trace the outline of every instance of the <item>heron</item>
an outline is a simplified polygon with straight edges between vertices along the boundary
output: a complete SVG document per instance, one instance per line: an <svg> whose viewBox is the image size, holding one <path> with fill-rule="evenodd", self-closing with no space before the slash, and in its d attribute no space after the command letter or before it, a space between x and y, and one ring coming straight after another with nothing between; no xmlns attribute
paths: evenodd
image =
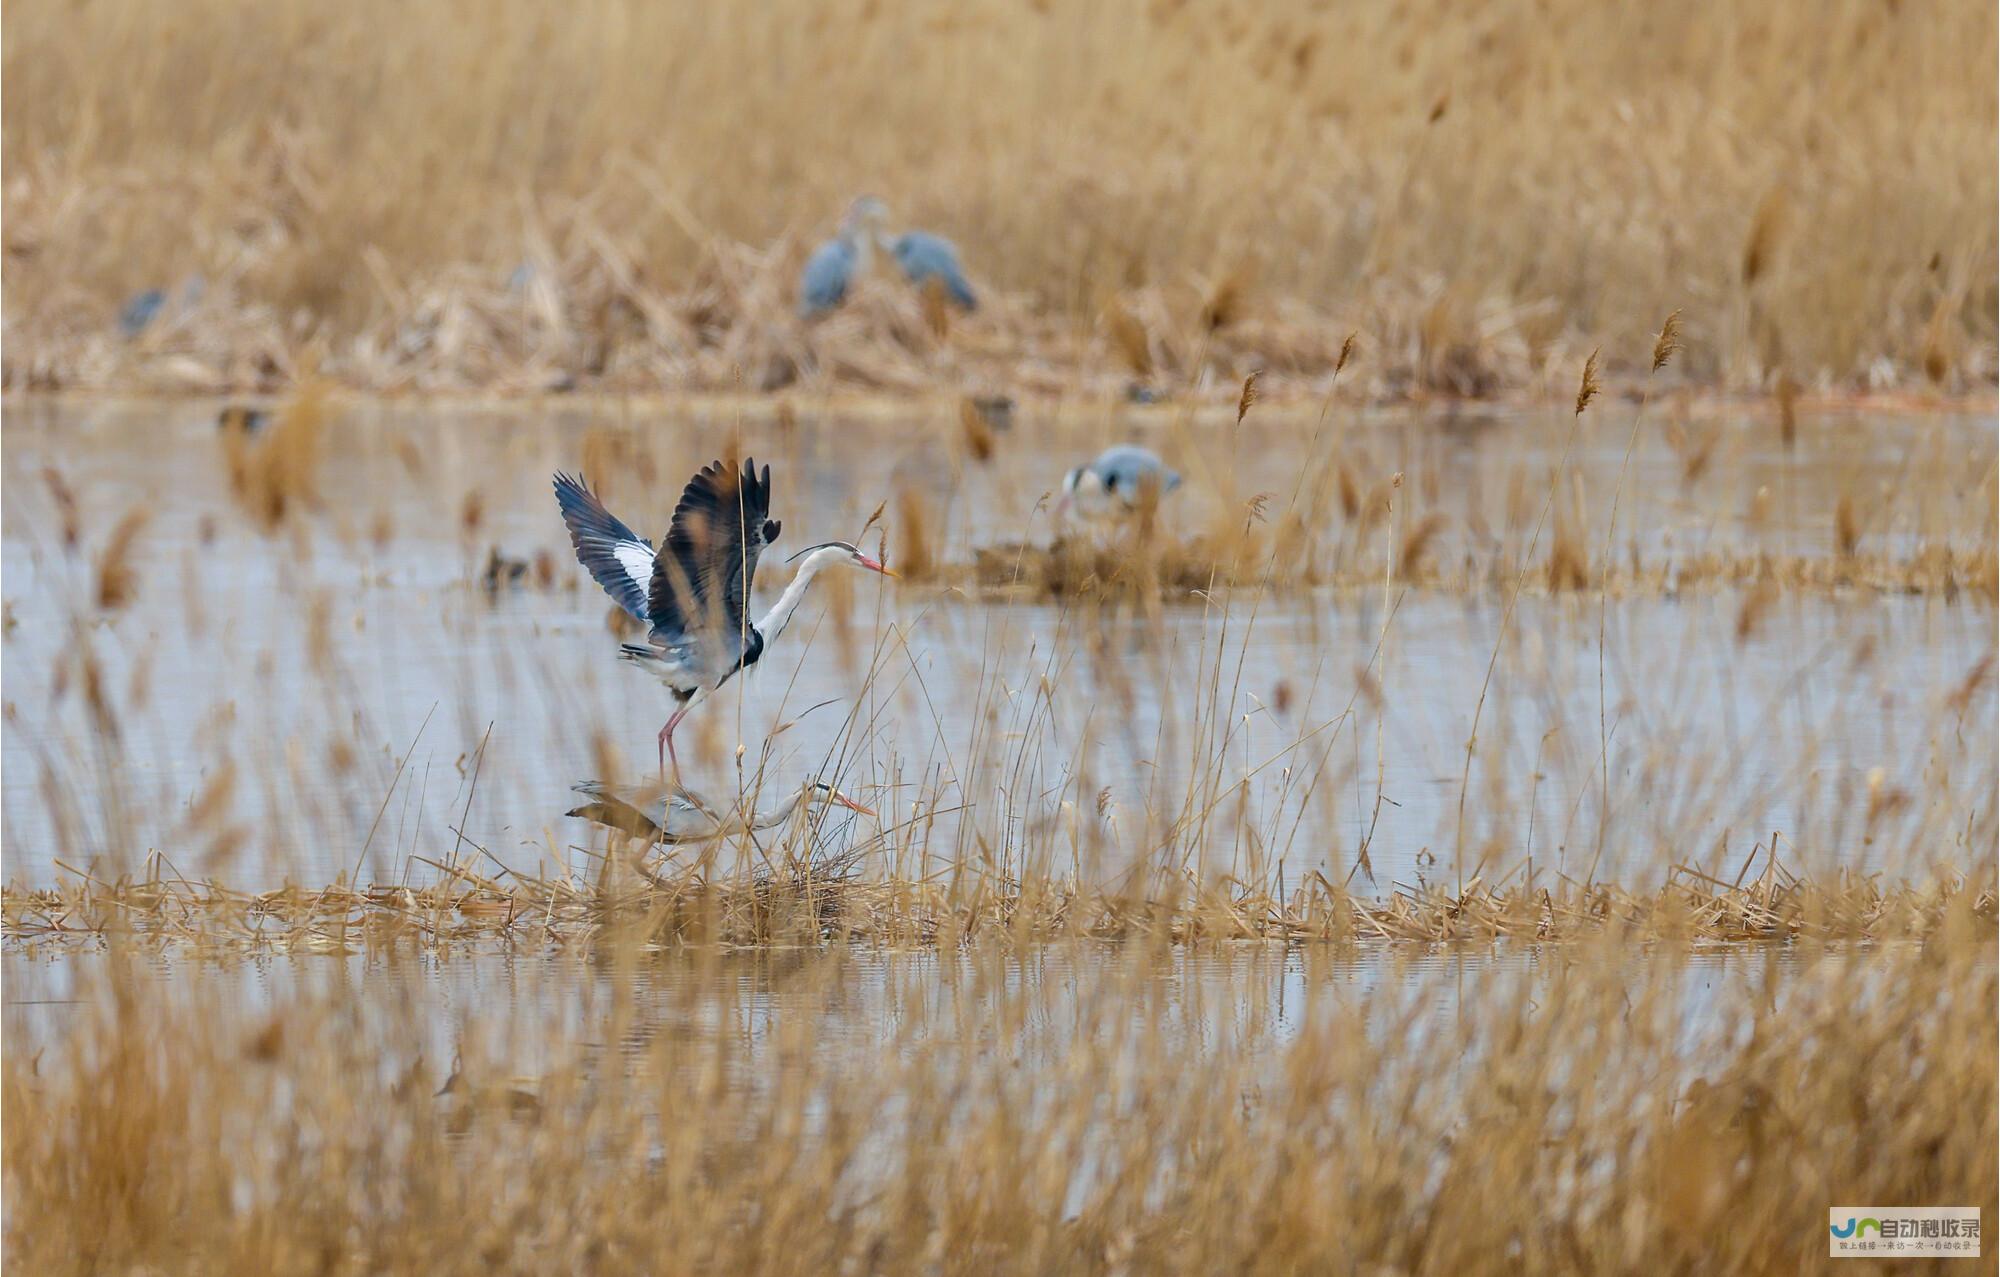
<svg viewBox="0 0 2000 1277"><path fill-rule="evenodd" d="M965 277L956 248L949 240L923 231L912 230L897 236L885 244L910 284L922 291L935 279L947 299L965 312L977 310L977 298Z"/></svg>
<svg viewBox="0 0 2000 1277"><path fill-rule="evenodd" d="M977 297L966 278L956 247L943 237L914 229L892 237L887 230L888 208L878 197L862 196L850 206L835 237L819 247L808 260L800 279L799 314L809 320L839 306L845 299L852 281L870 268L875 248L888 252L909 284L921 289L935 280L946 298L967 312L977 309Z"/></svg>
<svg viewBox="0 0 2000 1277"><path fill-rule="evenodd" d="M121 310L118 321L121 333L128 338L135 338L156 318L166 305L168 299L165 290L154 288L139 293L130 298Z"/></svg>
<svg viewBox="0 0 2000 1277"><path fill-rule="evenodd" d="M1072 509L1086 519L1100 519L1123 516L1149 507L1182 484L1182 475L1168 467L1157 454L1141 446L1127 444L1110 447L1088 464L1070 470L1063 478L1058 514L1065 514Z"/></svg>
<svg viewBox="0 0 2000 1277"><path fill-rule="evenodd" d="M590 800L566 813L619 831L633 837L666 844L706 842L727 836L770 829L786 822L802 802L832 803L871 817L876 813L826 783L808 778L776 807L764 812L728 808L718 811L699 795L678 786L610 786L598 781L581 782L572 789Z"/></svg>
<svg viewBox="0 0 2000 1277"><path fill-rule="evenodd" d="M666 687L678 705L658 736L662 777L671 758L676 783L680 774L672 734L688 712L742 669L755 664L783 632L819 571L842 562L894 578L895 573L848 542L828 541L804 548L787 561L798 565L793 578L763 617L751 624L745 610L760 557L779 536L781 522L770 519L771 469L746 460L740 471L717 460L699 470L685 485L660 552L616 518L581 480L559 473L553 478L556 496L578 560L621 608L650 627L644 644L621 644L619 656L649 673Z"/></svg>

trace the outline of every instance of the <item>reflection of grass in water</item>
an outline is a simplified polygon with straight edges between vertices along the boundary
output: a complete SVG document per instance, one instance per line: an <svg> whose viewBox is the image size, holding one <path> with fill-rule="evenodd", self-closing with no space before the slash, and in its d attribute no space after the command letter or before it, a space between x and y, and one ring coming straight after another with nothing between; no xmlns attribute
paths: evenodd
<svg viewBox="0 0 2000 1277"><path fill-rule="evenodd" d="M337 976L250 1013L209 982L152 982L121 948L84 976L56 1038L29 1060L11 1038L1 1091L9 1260L32 1271L1093 1273L1376 1270L1422 1273L1795 1272L1822 1262L1829 1201L1947 1202L1995 1210L1995 980L1991 921L1962 912L1923 945L1805 951L1712 993L1676 959L1631 971L1629 945L1610 939L1537 955L1535 979L1389 964L1379 988L1312 1000L1283 1025L1182 975L1145 943L1075 955L1068 965L1000 943L969 949L942 991L899 981L884 1012L859 1003L839 950L737 955L707 947L666 969L634 939L608 943L585 968L555 961L512 976L561 1000L564 1014L459 1020L392 956L365 968L407 994L369 999ZM1337 978L1307 952L1302 979ZM534 969L580 977L533 986Z"/></svg>

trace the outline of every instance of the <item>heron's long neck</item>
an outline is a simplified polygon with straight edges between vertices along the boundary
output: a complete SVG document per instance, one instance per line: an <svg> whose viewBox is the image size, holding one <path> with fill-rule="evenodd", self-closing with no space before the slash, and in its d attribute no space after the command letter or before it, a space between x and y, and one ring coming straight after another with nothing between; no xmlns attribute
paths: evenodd
<svg viewBox="0 0 2000 1277"><path fill-rule="evenodd" d="M794 577L759 623L757 627L768 646L783 630L802 601L814 577L826 566L848 556L848 552L837 548L829 548L815 552L804 559Z"/></svg>
<svg viewBox="0 0 2000 1277"><path fill-rule="evenodd" d="M772 811L758 815L753 823L753 827L758 830L768 829L781 824L789 819L804 795L804 789L793 792L788 798Z"/></svg>

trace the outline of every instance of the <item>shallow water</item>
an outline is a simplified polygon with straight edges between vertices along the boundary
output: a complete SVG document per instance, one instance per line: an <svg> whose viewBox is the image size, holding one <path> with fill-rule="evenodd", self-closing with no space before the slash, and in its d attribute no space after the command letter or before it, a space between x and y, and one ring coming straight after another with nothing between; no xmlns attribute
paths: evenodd
<svg viewBox="0 0 2000 1277"><path fill-rule="evenodd" d="M764 757L767 795L810 773L833 775L895 830L889 868L914 873L975 853L1009 866L1058 853L1088 873L1164 847L1200 872L1370 879L1598 872L1643 886L1680 860L1729 876L1775 831L1792 868L1915 869L1968 862L1965 840L1994 804L1993 681L1971 677L1996 647L1990 600L1825 592L1786 593L1743 635L1744 595L1728 590L1612 598L1601 623L1594 597L1524 595L1497 650L1506 594L1333 589L1174 602L1153 617L829 576L771 657L694 715L679 739L690 785L726 794ZM648 679L613 662L607 603L570 559L546 478L590 458L614 472L612 507L653 532L686 473L733 438L773 466L787 545L855 534L876 504L911 486L931 493L941 556L1047 535L1035 504L1062 471L1118 436L1155 442L1191 475L1180 517L1195 523L1232 493L1288 490L1313 420L1261 413L1238 434L1153 411L1072 424L1024 420L984 468L958 455L951 409L881 421L799 412L793 425L657 407L366 408L346 412L329 431L316 511L269 538L230 503L212 404L10 403L4 461L4 837L10 881L47 884L64 865L133 869L155 848L182 874L241 885L414 877L466 839L504 866L589 869L602 832L562 814L610 753L636 772L670 706ZM1661 407L1636 446L1618 520L1641 555L1830 553L1833 503L1856 492L1868 548L1885 554L1990 537L1991 418L1832 419L1808 423L1789 450L1768 421L1685 422ZM1471 562L1527 540L1568 421L1371 416L1338 427L1364 482L1401 470L1415 515L1441 513L1440 557ZM121 514L145 506L138 603L108 618L91 610L91 562ZM1602 527L1628 441L1630 409L1580 433L1570 467L1588 527ZM515 557L551 556L555 586L479 587L493 546ZM116 739L96 729L76 652L95 652ZM46 468L75 491L83 546L68 550ZM1690 435L1718 431L1707 466L1689 480ZM228 798L196 818L190 804L228 770ZM823 830L834 841L873 833L878 821L842 819ZM899 824L922 809L944 809L919 835Z"/></svg>
<svg viewBox="0 0 2000 1277"><path fill-rule="evenodd" d="M1483 1004L1533 1003L1558 984L1579 954L1563 946L1402 947L1385 953L1242 944L1165 950L1075 941L1023 950L992 946L970 950L772 949L650 955L629 963L578 952L513 952L480 945L427 954L261 955L221 961L170 950L122 957L67 945L15 946L0 958L8 995L3 1024L10 1052L29 1054L107 1008L116 971L138 988L226 1010L231 1024L249 1032L277 1011L364 996L385 1038L436 1063L463 1054L531 1077L580 1058L639 1057L666 1038L734 1039L744 1052L742 1084L749 1085L785 1029L806 1022L829 1068L860 1061L885 1041L917 1047L991 1044L1026 1064L1061 1051L1074 1033L1112 1018L1152 1027L1198 1053L1283 1045L1307 1023L1358 1012L1377 1030L1481 1013ZM1633 997L1664 979L1688 1032L1709 1031L1734 1004L1780 997L1804 962L1839 959L1766 946L1707 950L1626 948L1619 967Z"/></svg>

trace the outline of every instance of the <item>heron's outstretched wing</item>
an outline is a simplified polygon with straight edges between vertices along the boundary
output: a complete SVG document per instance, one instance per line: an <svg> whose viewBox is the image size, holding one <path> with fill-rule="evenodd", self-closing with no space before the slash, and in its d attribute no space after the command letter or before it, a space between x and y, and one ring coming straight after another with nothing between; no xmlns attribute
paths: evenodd
<svg viewBox="0 0 2000 1277"><path fill-rule="evenodd" d="M578 560L621 607L640 621L648 620L648 593L656 560L653 547L610 513L598 497L579 479L558 472L554 477L555 493Z"/></svg>
<svg viewBox="0 0 2000 1277"><path fill-rule="evenodd" d="M799 312L802 317L810 318L840 305L844 299L855 270L857 251L854 242L845 235L827 242L812 254L802 272L800 283Z"/></svg>
<svg viewBox="0 0 2000 1277"><path fill-rule="evenodd" d="M965 277L955 246L944 238L919 231L910 231L899 236L892 245L892 251L907 280L913 285L921 287L933 278L937 279L953 302L967 311L977 309L977 299Z"/></svg>
<svg viewBox="0 0 2000 1277"><path fill-rule="evenodd" d="M752 461L746 461L740 471L715 461L698 472L684 489L662 551L656 558L647 598L654 643L681 650L702 675L720 678L742 661L748 639L746 602L761 552L779 535L780 525L768 519L771 475L767 465L760 474Z"/></svg>

